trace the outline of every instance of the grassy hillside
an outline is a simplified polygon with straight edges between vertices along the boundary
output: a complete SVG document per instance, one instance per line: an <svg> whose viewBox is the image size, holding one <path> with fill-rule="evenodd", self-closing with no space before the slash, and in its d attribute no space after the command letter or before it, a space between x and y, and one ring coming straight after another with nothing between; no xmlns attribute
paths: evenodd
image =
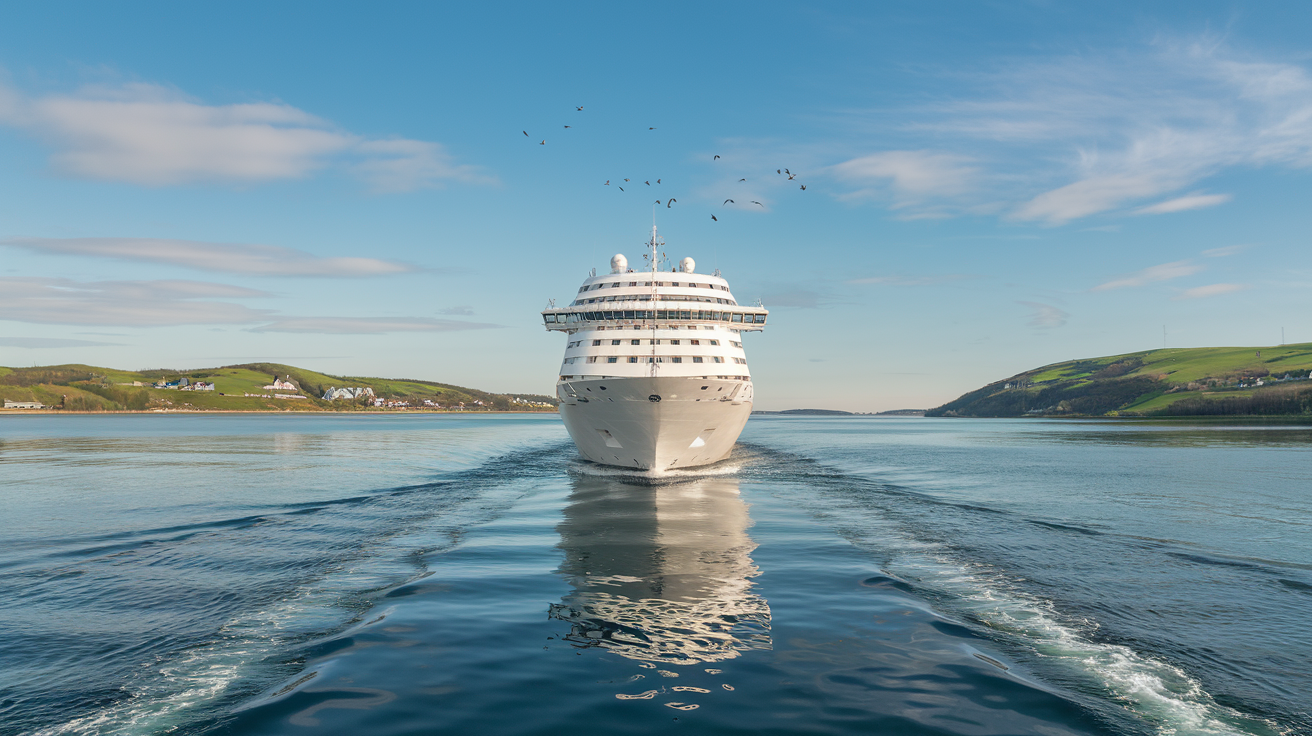
<svg viewBox="0 0 1312 736"><path fill-rule="evenodd" d="M1312 414L1312 343L1258 348L1200 348L1164 349L1059 363L1031 370L986 386L927 412L927 416L1008 417L1031 416L1180 416L1221 415L1287 415Z"/></svg>
<svg viewBox="0 0 1312 736"><path fill-rule="evenodd" d="M333 376L282 364L259 363L190 370L157 369L134 372L78 364L24 368L0 367L0 401L38 401L50 407L79 411L126 410L346 411L395 411L415 409L481 411L508 410L555 411L555 397L518 394L495 394L479 390L420 380ZM327 400L321 398L328 388L369 387L386 405L378 407L371 398ZM215 384L215 391L185 391L153 388L151 384L184 378ZM263 389L276 378L289 378L300 390L296 392ZM307 398L282 400L274 395L296 393Z"/></svg>

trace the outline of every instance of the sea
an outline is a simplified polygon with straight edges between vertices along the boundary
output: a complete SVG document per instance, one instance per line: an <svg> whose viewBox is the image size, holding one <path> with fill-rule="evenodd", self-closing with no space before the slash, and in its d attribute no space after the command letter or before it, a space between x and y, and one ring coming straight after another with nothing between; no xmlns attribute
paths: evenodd
<svg viewBox="0 0 1312 736"><path fill-rule="evenodd" d="M0 416L0 734L962 734L1312 734L1312 426L754 415L727 462L652 479L582 462L556 415L212 415Z"/></svg>

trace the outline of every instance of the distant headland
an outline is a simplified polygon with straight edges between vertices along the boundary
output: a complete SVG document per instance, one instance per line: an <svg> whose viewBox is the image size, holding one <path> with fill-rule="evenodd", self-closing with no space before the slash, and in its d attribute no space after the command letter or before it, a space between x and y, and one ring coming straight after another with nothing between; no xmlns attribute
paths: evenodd
<svg viewBox="0 0 1312 736"><path fill-rule="evenodd" d="M1312 416L1312 342L1271 347L1231 347L1163 349L1071 361L1040 367L987 385L927 412L930 417L1186 417L1209 416Z"/></svg>
<svg viewBox="0 0 1312 736"><path fill-rule="evenodd" d="M93 412L110 411L256 411L333 411L342 412L432 411L471 412L512 411L555 412L557 400L553 397L529 394L500 394L423 380L333 376L283 364L255 363L202 369L127 371L77 364L23 368L0 367L0 405L11 411L32 410Z"/></svg>

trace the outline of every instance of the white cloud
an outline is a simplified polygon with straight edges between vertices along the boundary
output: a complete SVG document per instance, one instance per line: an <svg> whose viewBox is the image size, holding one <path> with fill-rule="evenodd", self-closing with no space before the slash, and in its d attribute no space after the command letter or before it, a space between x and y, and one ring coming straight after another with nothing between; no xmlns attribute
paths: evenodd
<svg viewBox="0 0 1312 736"><path fill-rule="evenodd" d="M1148 284L1171 280L1191 275L1202 271L1204 267L1187 260L1183 260L1149 267L1114 280L1106 282L1093 288L1092 291L1105 291L1123 288L1143 286Z"/></svg>
<svg viewBox="0 0 1312 736"><path fill-rule="evenodd" d="M1044 303L1024 301L1018 301L1017 303L1030 308L1031 312L1029 326L1042 329L1048 329L1057 328L1065 325L1069 317L1068 313L1056 307Z"/></svg>
<svg viewBox="0 0 1312 736"><path fill-rule="evenodd" d="M1221 283L1192 288L1184 291L1173 298L1175 300L1203 298L1232 293L1246 289L1248 285L1243 284Z"/></svg>
<svg viewBox="0 0 1312 736"><path fill-rule="evenodd" d="M0 320L45 324L154 326L216 324L246 324L269 319L269 312L215 299L265 297L265 292L217 283L173 280L151 281L106 281L82 282L59 278L2 278L0 282Z"/></svg>
<svg viewBox="0 0 1312 736"><path fill-rule="evenodd" d="M427 318L369 318L347 317L287 317L252 329L253 332L276 332L332 334L376 334L394 332L442 332L466 330L499 328L499 325Z"/></svg>
<svg viewBox="0 0 1312 736"><path fill-rule="evenodd" d="M1245 244L1228 246L1206 250L1202 252L1203 256L1211 258L1226 257L1236 255L1252 246Z"/></svg>
<svg viewBox="0 0 1312 736"><path fill-rule="evenodd" d="M1085 51L1077 55L1021 58L992 69L940 80L959 83L966 93L938 92L941 103L877 113L879 137L897 136L893 153L852 159L829 170L836 178L853 183L884 179L894 194L894 205L940 214L1005 212L1010 219L1056 224L1134 206L1137 214L1179 212L1222 203L1225 195L1177 194L1210 177L1241 167L1312 167L1312 76L1305 61L1261 59L1206 38L1190 43L1159 41L1141 49ZM880 190L857 187L847 197L872 197ZM899 127L888 125L889 112L905 122ZM935 149L934 159L923 149L927 143Z"/></svg>
<svg viewBox="0 0 1312 736"><path fill-rule="evenodd" d="M298 276L359 277L385 275L418 270L413 265L371 258L353 257L319 257L303 251L283 247L253 244L210 243L185 240L138 238L0 238L0 246L16 247L38 252L100 257L175 265L202 270L264 276Z"/></svg>
<svg viewBox="0 0 1312 736"><path fill-rule="evenodd" d="M197 182L261 182L301 178L338 162L355 166L378 191L398 191L436 185L444 181L486 182L490 179L473 167L454 165L439 143L401 139L372 140L340 130L328 122L284 103L206 105L159 85L129 84L116 87L88 87L69 94L30 98L0 85L0 123L27 131L54 149L50 160L57 171L74 177L160 186Z"/></svg>
<svg viewBox="0 0 1312 736"><path fill-rule="evenodd" d="M76 347L117 346L122 344L75 339L27 337L0 337L0 347L13 347L33 349L43 349Z"/></svg>
<svg viewBox="0 0 1312 736"><path fill-rule="evenodd" d="M831 174L842 180L863 183L877 183L887 185L903 202L916 201L931 196L953 196L973 189L979 170L962 157L935 151L892 150L854 158L830 167ZM852 193L846 197L860 197L875 194L880 190L865 188Z"/></svg>
<svg viewBox="0 0 1312 736"><path fill-rule="evenodd" d="M878 285L901 286L924 286L935 285L970 278L969 276L961 274L952 274L948 275L912 277L892 276L871 277L852 279L844 282L853 285Z"/></svg>
<svg viewBox="0 0 1312 736"><path fill-rule="evenodd" d="M1196 194L1186 195L1134 210L1133 214L1145 215L1150 214L1164 214L1211 207L1228 202L1232 199L1231 195L1225 194L1210 195Z"/></svg>

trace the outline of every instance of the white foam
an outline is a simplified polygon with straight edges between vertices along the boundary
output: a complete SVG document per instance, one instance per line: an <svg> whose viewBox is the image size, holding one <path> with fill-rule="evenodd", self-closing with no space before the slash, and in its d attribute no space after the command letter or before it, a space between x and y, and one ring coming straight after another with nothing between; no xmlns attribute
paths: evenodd
<svg viewBox="0 0 1312 736"><path fill-rule="evenodd" d="M568 472L583 475L613 478L627 481L648 484L678 483L709 477L720 477L738 474L741 470L741 465L733 461L725 461L710 465L685 468L640 470L594 463L580 459L570 461L567 466Z"/></svg>

